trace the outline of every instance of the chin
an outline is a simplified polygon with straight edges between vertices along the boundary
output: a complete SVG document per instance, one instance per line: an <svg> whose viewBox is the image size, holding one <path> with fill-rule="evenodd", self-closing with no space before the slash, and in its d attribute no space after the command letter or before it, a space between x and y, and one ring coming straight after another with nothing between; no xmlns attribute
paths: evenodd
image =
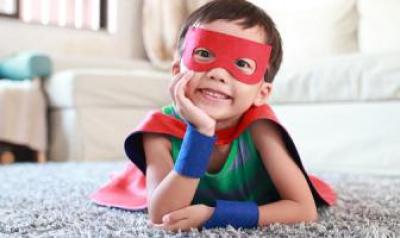
<svg viewBox="0 0 400 238"><path fill-rule="evenodd" d="M204 111L211 117L218 122L228 123L229 124L236 122L241 115L239 115L235 113L229 108L225 108L225 109L217 107L213 108L212 108L205 106L200 105L199 107Z"/></svg>
<svg viewBox="0 0 400 238"><path fill-rule="evenodd" d="M196 105L205 112L211 117L216 120L219 120L227 116L225 115L227 114L223 108L217 105L211 105L203 104L199 103L201 104Z"/></svg>

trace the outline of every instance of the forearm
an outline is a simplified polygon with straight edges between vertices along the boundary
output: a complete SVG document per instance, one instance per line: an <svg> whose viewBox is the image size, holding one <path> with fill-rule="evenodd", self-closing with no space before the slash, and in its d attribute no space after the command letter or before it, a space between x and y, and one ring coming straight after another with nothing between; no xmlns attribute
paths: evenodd
<svg viewBox="0 0 400 238"><path fill-rule="evenodd" d="M273 223L282 223L287 224L303 222L312 222L318 220L318 214L316 208L314 204L305 204L298 202L290 200L281 200L276 202L260 206L259 207L259 213L260 215L258 223L260 226L267 225Z"/></svg>
<svg viewBox="0 0 400 238"><path fill-rule="evenodd" d="M157 224L161 222L163 216L171 212L182 208L190 205L192 201L199 182L199 178L195 178L187 177L180 175L173 170L172 170L157 187L150 196L148 209L150 218L152 222Z"/></svg>
<svg viewBox="0 0 400 238"><path fill-rule="evenodd" d="M237 201L217 200L212 216L204 224L205 228L225 227L230 225L236 228L242 227L243 228L253 228L257 226L262 226L274 223L295 223L316 221L317 215L315 205L304 205L308 203L300 203L288 200L284 200L261 206L257 206L256 202L248 201Z"/></svg>
<svg viewBox="0 0 400 238"><path fill-rule="evenodd" d="M150 217L153 222L158 223L161 221L163 215L190 205L200 179L205 174L212 151L215 138L208 135L204 135L191 125L189 123L184 137L178 157L177 157L173 168L158 185L153 187L149 205L149 209ZM167 198L175 198L172 200Z"/></svg>

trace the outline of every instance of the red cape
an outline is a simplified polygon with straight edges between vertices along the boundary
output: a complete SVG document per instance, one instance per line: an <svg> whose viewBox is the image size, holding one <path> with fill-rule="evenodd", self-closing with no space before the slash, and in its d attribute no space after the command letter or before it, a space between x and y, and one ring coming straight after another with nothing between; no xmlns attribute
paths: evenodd
<svg viewBox="0 0 400 238"><path fill-rule="evenodd" d="M147 207L147 197L145 179L146 166L142 138L143 133L158 133L176 137L182 139L186 130L186 124L182 121L172 116L166 115L159 111L155 111L150 113L146 119L128 136L125 142L125 152L132 162L127 166L126 170L111 179L112 180L91 195L91 200L97 204L133 210L143 209ZM264 104L263 106L250 108L244 115L236 127L221 130L216 132L217 140L216 145L228 144L241 135L241 133L253 123L258 120L269 120L275 123L279 127L287 148L293 160L305 176L310 187L317 206L322 205L333 205L336 201L336 194L328 184L314 176L308 175L303 166L298 152L293 141L288 133L278 120L270 106Z"/></svg>

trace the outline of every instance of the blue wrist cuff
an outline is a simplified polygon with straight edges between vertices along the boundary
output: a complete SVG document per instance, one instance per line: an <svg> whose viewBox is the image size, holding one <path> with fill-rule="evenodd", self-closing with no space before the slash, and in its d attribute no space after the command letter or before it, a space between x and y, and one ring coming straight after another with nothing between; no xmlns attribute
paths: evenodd
<svg viewBox="0 0 400 238"><path fill-rule="evenodd" d="M195 128L189 123L182 143L180 152L174 166L174 170L181 175L195 178L199 178L204 175L207 169L208 164L216 138L214 137L216 136L210 137L202 134Z"/></svg>
<svg viewBox="0 0 400 238"><path fill-rule="evenodd" d="M229 224L235 228L252 228L257 227L258 223L259 216L259 212L257 204L253 202L228 201L222 200L217 200L216 206L214 212L212 216L203 226L208 229L218 227L225 227Z"/></svg>

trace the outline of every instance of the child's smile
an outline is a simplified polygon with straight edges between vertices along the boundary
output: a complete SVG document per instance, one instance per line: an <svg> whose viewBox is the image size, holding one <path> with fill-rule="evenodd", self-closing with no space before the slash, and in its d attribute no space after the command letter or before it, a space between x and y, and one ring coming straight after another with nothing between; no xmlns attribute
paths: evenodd
<svg viewBox="0 0 400 238"><path fill-rule="evenodd" d="M228 95L223 92L216 90L208 88L204 88L202 89L198 89L198 90L205 98L216 101L224 101L232 99L230 98L232 97Z"/></svg>
<svg viewBox="0 0 400 238"><path fill-rule="evenodd" d="M267 83L261 78L255 83L248 83L238 80L228 69L221 67L215 67L205 71L195 71L193 77L188 83L186 89L186 96L197 106L203 110L217 121L217 128L222 129L222 128L234 126L238 121L243 113L253 105L265 103L266 96L268 96L271 85ZM258 26L245 29L239 24L240 21L229 22L222 20L218 20L210 23L197 26L203 29L230 35L258 43L264 43L266 36ZM204 48L195 48L193 52L193 60L199 63L213 62L215 59L215 55L211 50ZM247 58L240 58L235 62L235 66L244 74L250 74L255 71L256 63L254 60ZM182 60L180 68L185 71L187 67Z"/></svg>

